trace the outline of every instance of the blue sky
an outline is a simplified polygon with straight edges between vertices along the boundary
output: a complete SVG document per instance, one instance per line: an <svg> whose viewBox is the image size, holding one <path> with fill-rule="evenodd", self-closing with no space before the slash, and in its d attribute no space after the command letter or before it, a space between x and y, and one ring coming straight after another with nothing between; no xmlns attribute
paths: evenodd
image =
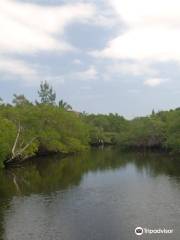
<svg viewBox="0 0 180 240"><path fill-rule="evenodd" d="M41 81L46 80L56 89L58 99L63 99L71 104L75 110L93 113L104 113L115 112L130 118L148 114L154 109L156 111L179 107L180 85L180 50L179 46L180 38L180 16L178 11L180 4L177 0L157 1L153 0L149 1L141 0L113 0L85 1L71 0L67 1L59 0L0 0L0 25L1 29L0 38L0 97L6 101L10 102L13 94L24 94L31 100L37 99L37 90Z"/></svg>

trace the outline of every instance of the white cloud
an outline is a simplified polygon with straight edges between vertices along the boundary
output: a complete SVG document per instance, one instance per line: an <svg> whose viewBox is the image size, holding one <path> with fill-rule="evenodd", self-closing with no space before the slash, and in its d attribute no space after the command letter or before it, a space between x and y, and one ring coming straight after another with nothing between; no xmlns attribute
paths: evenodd
<svg viewBox="0 0 180 240"><path fill-rule="evenodd" d="M95 25L107 28L111 28L117 25L118 21L119 23L120 21L118 14L115 14L115 13L112 7L109 6L109 5L100 8L100 6L98 9L98 4L96 4L96 11L92 20L90 23L91 24L95 24ZM106 1L105 5L108 3Z"/></svg>
<svg viewBox="0 0 180 240"><path fill-rule="evenodd" d="M67 80L71 80L71 81L75 80L79 81L77 80L83 81L96 80L98 77L98 73L95 67L95 66L91 65L93 66L89 66L87 69L79 71L73 72L68 73L61 76L65 81Z"/></svg>
<svg viewBox="0 0 180 240"><path fill-rule="evenodd" d="M124 62L112 64L107 67L107 72L112 75L112 74L116 74L131 75L135 76L148 75L152 76L153 75L157 75L158 73L158 71L153 68L149 63L142 62L136 61L138 62Z"/></svg>
<svg viewBox="0 0 180 240"><path fill-rule="evenodd" d="M0 44L0 52L11 53L31 53L44 50L52 50L65 51L73 49L71 45L63 41L63 39L58 36L62 35L66 26L72 21L86 20L93 16L95 9L91 4L85 4L81 3L77 4L70 4L59 6L42 6L35 4L26 3L22 3L12 0L0 0L0 27L1 31Z"/></svg>
<svg viewBox="0 0 180 240"><path fill-rule="evenodd" d="M25 61L20 59L20 54L32 54L43 51L51 51L62 52L76 49L75 48L63 40L63 34L66 26L72 22L79 21L86 22L93 17L96 12L95 6L87 3L74 3L56 6L46 5L47 6L29 3L24 3L14 0L0 0L0 27L1 31L0 36L0 72L3 73L3 79L9 79L17 76L25 81L25 83L32 84L39 82L40 78L45 78L44 74L42 74L40 68ZM55 83L61 81L57 75L57 77L49 76L49 80L51 77ZM15 54L18 54L18 59ZM9 57L2 57L7 56Z"/></svg>
<svg viewBox="0 0 180 240"><path fill-rule="evenodd" d="M45 80L46 80L54 85L56 85L63 84L65 80L64 80L63 76L59 75L51 75L44 74L44 69L37 65L28 64L28 63L24 61L6 57L0 57L0 72L2 73L1 80L2 81L4 80L17 79L21 81L27 86L34 86L39 85L40 81Z"/></svg>
<svg viewBox="0 0 180 240"><path fill-rule="evenodd" d="M72 77L78 80L93 80L97 79L98 75L98 73L95 67L96 66L90 66L88 69L74 73L73 75L72 73Z"/></svg>
<svg viewBox="0 0 180 240"><path fill-rule="evenodd" d="M38 78L38 74L35 68L30 65L29 65L23 61L10 58L4 57L0 57L0 72L1 72L6 75L7 74L11 76L17 76L21 78L28 80L26 81L30 80L32 81L37 79Z"/></svg>
<svg viewBox="0 0 180 240"><path fill-rule="evenodd" d="M158 78L152 78L148 79L144 81L144 85L151 87L155 87L167 81L168 81L168 79Z"/></svg>
<svg viewBox="0 0 180 240"><path fill-rule="evenodd" d="M180 16L179 12L180 6L180 1L176 0L150 0L152 1L138 0L134 1L130 0L109 0L109 2L114 9L119 15L127 28L125 32L108 42L107 46L101 51L96 51L92 54L97 57L101 57L119 59L147 60L150 61L167 61L171 60L180 61L180 47L179 49L180 35L179 27L180 25Z"/></svg>

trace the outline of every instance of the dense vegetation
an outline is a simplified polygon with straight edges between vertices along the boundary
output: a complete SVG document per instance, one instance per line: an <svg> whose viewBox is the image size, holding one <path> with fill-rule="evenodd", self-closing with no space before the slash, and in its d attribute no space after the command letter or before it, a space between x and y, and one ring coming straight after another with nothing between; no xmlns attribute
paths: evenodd
<svg viewBox="0 0 180 240"><path fill-rule="evenodd" d="M53 152L70 153L81 151L88 147L88 129L86 125L76 113L72 111L67 111L66 106L69 110L69 105L60 101L60 105L55 103L56 96L51 87L46 82L41 85L39 92L40 102L36 101L35 104L30 102L22 95L14 95L13 105L2 103L0 107L0 153L1 165L4 160L23 160L29 157L40 154L45 154Z"/></svg>
<svg viewBox="0 0 180 240"><path fill-rule="evenodd" d="M78 113L72 110L71 106L62 100L57 103L56 99L56 95L52 88L47 82L42 82L38 93L40 101L31 102L23 95L15 95L11 104L4 104L1 98L0 103L0 163L2 166L4 161L24 160L32 156L36 155L54 153L58 152L63 153L71 153L83 151L91 145L117 145L124 148L128 148L142 149L153 148L166 150L178 153L180 148L180 109L167 111L163 111L156 113L153 110L152 114L146 117L139 117L132 120L127 120L117 114L108 114L110 115Z"/></svg>
<svg viewBox="0 0 180 240"><path fill-rule="evenodd" d="M127 120L120 116L116 114L102 115L86 115L85 120L90 127L90 132L91 142L98 144L99 139L101 138L105 144L115 144L121 147L128 149L159 149L178 153L180 150L180 109L174 109L176 110L165 111L161 111L156 114L153 110L151 115L144 117L138 117L131 120Z"/></svg>
<svg viewBox="0 0 180 240"><path fill-rule="evenodd" d="M86 117L86 121L93 127L91 131L91 137L92 141L98 142L97 138L101 137L105 144L115 144L121 147L130 149L156 149L163 150L176 153L180 153L180 108L175 110L165 111L161 111L155 114L153 110L151 115L144 117L139 117L132 120L126 120L122 117L117 115L109 114L108 116L102 115L90 115Z"/></svg>

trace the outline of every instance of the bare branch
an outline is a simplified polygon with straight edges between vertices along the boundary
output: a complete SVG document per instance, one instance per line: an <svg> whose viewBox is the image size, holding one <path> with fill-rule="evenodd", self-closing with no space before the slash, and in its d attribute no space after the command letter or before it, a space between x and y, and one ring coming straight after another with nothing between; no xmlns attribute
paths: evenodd
<svg viewBox="0 0 180 240"><path fill-rule="evenodd" d="M16 155L15 152L18 141L20 134L21 128L20 123L19 121L19 125L17 134L12 150L12 156L15 156Z"/></svg>
<svg viewBox="0 0 180 240"><path fill-rule="evenodd" d="M36 138L37 140L37 137L33 137L35 138L32 138L30 142L25 145L24 148L22 148L18 153L17 151L17 155L21 155L32 143Z"/></svg>

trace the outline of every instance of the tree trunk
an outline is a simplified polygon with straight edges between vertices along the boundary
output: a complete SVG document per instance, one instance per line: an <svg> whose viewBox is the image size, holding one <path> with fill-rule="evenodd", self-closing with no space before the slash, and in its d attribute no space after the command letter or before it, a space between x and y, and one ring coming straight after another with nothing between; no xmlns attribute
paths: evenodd
<svg viewBox="0 0 180 240"><path fill-rule="evenodd" d="M22 144L19 144L20 145L18 149L17 145L18 147L19 138L21 133L21 126L19 122L19 125L15 141L13 146L12 149L10 158L6 159L4 162L5 167L10 166L16 165L21 163L29 157L30 156L24 156L23 154L25 151L32 143L37 137L32 138L24 147L22 142Z"/></svg>

